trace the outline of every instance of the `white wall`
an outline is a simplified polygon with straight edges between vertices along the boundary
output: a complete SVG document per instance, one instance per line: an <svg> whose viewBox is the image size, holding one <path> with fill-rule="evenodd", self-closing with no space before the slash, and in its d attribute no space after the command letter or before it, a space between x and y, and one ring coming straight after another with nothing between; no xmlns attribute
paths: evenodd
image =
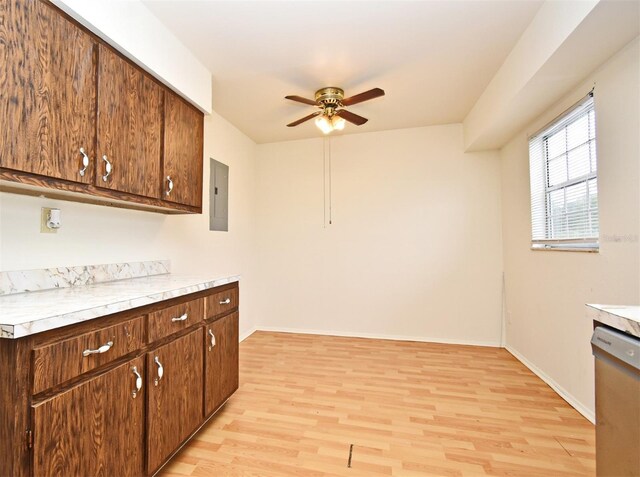
<svg viewBox="0 0 640 477"><path fill-rule="evenodd" d="M549 59L561 46L601 0L586 0L579 2L566 2L548 1L544 2L495 75L464 120L465 145L467 149L476 150L486 149L489 143L500 142L500 137L496 140L495 136L503 135L505 129L512 131L514 115L519 119L528 113L514 107L516 100L526 87L534 83L535 78L539 71ZM547 101L549 81L547 81L547 90L538 95L537 101ZM491 136L488 140L485 136Z"/></svg>
<svg viewBox="0 0 640 477"><path fill-rule="evenodd" d="M591 323L585 316L584 303L640 304L640 148L639 143L640 121L640 46L637 38L586 79L583 84L509 142L501 151L504 258L506 285L507 347L540 374L585 415L592 419L594 410L594 386L593 363L590 347ZM594 83L599 178L598 176L601 237L600 253L530 251L530 212L528 150L527 136L543 126L589 91Z"/></svg>
<svg viewBox="0 0 640 477"><path fill-rule="evenodd" d="M502 251L500 213L500 175L498 153L463 153L463 137L461 124L332 137L330 141L332 181L332 224L324 227L323 174L323 139L317 139L257 145L257 183L258 277L257 300L260 304L260 325L269 328L466 343L499 345L500 339Z"/></svg>
<svg viewBox="0 0 640 477"><path fill-rule="evenodd" d="M567 93L581 83L586 76L640 34L640 2L591 0L575 1L563 1L547 0L542 5L533 20L522 35L499 70L464 120L466 151L472 151L501 148L516 134L530 122L549 109Z"/></svg>
<svg viewBox="0 0 640 477"><path fill-rule="evenodd" d="M212 276L242 275L241 284L241 334L253 328L253 241L255 236L253 222L255 198L255 144L216 113L205 118L204 139L204 201L203 214L173 216L3 193L0 193L0 270L20 270L61 266L127 262L170 258L173 272L187 274L203 272ZM229 232L209 232L208 213L209 157L230 165ZM56 207L61 209L63 227L55 234L40 234L39 227L41 207Z"/></svg>

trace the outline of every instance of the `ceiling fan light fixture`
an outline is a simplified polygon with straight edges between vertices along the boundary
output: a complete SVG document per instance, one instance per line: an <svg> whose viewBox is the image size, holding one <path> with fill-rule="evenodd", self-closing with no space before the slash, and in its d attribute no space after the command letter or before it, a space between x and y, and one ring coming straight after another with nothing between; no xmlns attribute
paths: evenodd
<svg viewBox="0 0 640 477"><path fill-rule="evenodd" d="M331 120L332 128L339 131L343 130L345 126L346 121L341 117L336 115L334 115Z"/></svg>
<svg viewBox="0 0 640 477"><path fill-rule="evenodd" d="M316 91L314 100L294 95L285 96L286 99L313 106L320 108L320 110L291 123L287 124L287 127L293 127L303 123L315 117L315 124L324 134L328 134L335 130L340 131L344 129L346 122L359 126L367 123L368 119L351 112L343 108L386 95L384 91L378 87L344 99L344 92L341 88L333 87L327 87Z"/></svg>
<svg viewBox="0 0 640 477"><path fill-rule="evenodd" d="M316 126L325 134L329 134L332 130L333 132L334 127L331 120L324 114L321 114L323 115L317 117L315 121Z"/></svg>

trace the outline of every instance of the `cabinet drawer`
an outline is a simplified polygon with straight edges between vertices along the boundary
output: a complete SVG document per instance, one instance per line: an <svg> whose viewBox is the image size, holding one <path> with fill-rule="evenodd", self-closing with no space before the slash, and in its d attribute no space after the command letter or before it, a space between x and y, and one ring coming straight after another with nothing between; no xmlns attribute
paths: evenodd
<svg viewBox="0 0 640 477"><path fill-rule="evenodd" d="M96 331L92 331L66 340L33 349L34 374L33 391L36 394L103 365L140 348L144 345L144 315L119 324Z"/></svg>
<svg viewBox="0 0 640 477"><path fill-rule="evenodd" d="M211 318L238 307L239 299L239 289L236 285L236 287L225 290L206 297L207 303L207 318Z"/></svg>
<svg viewBox="0 0 640 477"><path fill-rule="evenodd" d="M149 314L149 341L152 342L189 327L194 324L201 322L204 318L204 299L201 298L163 309Z"/></svg>

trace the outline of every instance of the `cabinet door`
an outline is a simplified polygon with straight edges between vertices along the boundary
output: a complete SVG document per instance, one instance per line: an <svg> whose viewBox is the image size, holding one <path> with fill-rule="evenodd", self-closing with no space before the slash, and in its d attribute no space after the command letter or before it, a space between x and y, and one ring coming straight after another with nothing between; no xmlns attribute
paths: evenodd
<svg viewBox="0 0 640 477"><path fill-rule="evenodd" d="M168 201L199 207L202 205L203 157L203 114L173 93L166 90L165 97L164 161L163 198Z"/></svg>
<svg viewBox="0 0 640 477"><path fill-rule="evenodd" d="M143 378L137 383L136 372L143 376L144 357L139 357L39 404L33 406L34 432L34 455L33 476L138 476L144 473L144 411L145 407L144 388L137 390L137 384L142 385Z"/></svg>
<svg viewBox="0 0 640 477"><path fill-rule="evenodd" d="M239 318L237 312L219 319L206 326L205 343L205 415L208 416L212 413L234 392L238 389L239 381L238 361L239 357Z"/></svg>
<svg viewBox="0 0 640 477"><path fill-rule="evenodd" d="M147 448L148 452L148 471L151 475L202 422L203 376L203 351L202 346L203 332L201 328L147 354L149 393Z"/></svg>
<svg viewBox="0 0 640 477"><path fill-rule="evenodd" d="M149 197L160 198L160 179L163 88L141 71L103 45L99 45L98 66L98 112L96 185L102 187Z"/></svg>
<svg viewBox="0 0 640 477"><path fill-rule="evenodd" d="M94 48L95 44L91 37L43 2L30 0L2 0L0 10L0 124L3 133L0 137L0 167L79 182L92 182L94 173L96 110L96 65ZM85 170L81 148L88 158Z"/></svg>

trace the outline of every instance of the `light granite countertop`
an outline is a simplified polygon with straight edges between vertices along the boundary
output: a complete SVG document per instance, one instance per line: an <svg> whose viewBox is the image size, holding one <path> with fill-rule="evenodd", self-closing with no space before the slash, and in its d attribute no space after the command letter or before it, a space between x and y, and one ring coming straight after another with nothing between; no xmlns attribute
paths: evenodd
<svg viewBox="0 0 640 477"><path fill-rule="evenodd" d="M599 304L587 304L587 317L598 322L605 324L611 327L636 337L640 338L640 306L607 305Z"/></svg>
<svg viewBox="0 0 640 477"><path fill-rule="evenodd" d="M210 276L185 276L166 273L161 275L145 276L80 286L74 286L0 296L0 338L18 338L128 310L238 281L240 276L214 278Z"/></svg>

